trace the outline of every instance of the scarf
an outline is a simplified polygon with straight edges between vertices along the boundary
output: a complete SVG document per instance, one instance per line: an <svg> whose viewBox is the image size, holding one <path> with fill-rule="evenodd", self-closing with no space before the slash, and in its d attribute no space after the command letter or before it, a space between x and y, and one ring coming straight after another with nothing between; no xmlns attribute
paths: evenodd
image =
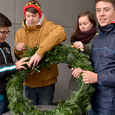
<svg viewBox="0 0 115 115"><path fill-rule="evenodd" d="M79 31L78 34L75 35L75 41L81 41L82 43L86 43L90 41L92 38L93 40L93 38L97 32L97 30L95 26L94 27L87 31L83 32Z"/></svg>

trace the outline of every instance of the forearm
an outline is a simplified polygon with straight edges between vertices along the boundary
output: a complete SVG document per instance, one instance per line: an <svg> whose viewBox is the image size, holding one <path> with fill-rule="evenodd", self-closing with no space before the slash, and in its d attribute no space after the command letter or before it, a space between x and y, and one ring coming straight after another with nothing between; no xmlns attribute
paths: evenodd
<svg viewBox="0 0 115 115"><path fill-rule="evenodd" d="M12 74L12 73L16 72L16 67L14 62L10 63L6 64L8 65L4 64L1 66L0 67L0 78L5 77Z"/></svg>
<svg viewBox="0 0 115 115"><path fill-rule="evenodd" d="M45 56L43 55L54 48L52 47L54 47L67 39L66 34L64 30L64 29L59 26L60 27L55 28L52 32L50 32L48 37L40 44L39 48L36 53L38 53L41 57Z"/></svg>

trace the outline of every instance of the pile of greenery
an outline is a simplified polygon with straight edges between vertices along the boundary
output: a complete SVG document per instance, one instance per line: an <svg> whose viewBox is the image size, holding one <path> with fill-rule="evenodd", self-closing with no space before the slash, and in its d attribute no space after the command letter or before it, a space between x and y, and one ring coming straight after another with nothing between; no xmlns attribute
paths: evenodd
<svg viewBox="0 0 115 115"><path fill-rule="evenodd" d="M11 75L7 84L6 91L7 89L8 98L10 103L9 106L11 113L17 115L81 115L87 112L87 110L89 106L90 98L94 90L94 88L92 85L88 84L84 84L83 80L82 82L82 77L81 77L76 81L79 83L79 87L77 91L74 91L72 97L71 95L71 99L66 100L64 103L60 102L59 102L57 106L53 111L49 110L45 111L39 110L35 107L32 105L30 105L31 100L29 100L23 97L23 83L25 79L27 73L33 68L34 70L39 72L42 67L46 66L47 69L49 69L49 64L55 64L64 63L68 64L72 67L75 68L80 67L84 70L88 70L93 71L93 69L91 65L90 59L88 55L81 53L75 48L72 48L71 45L60 45L56 46L43 57L39 64L36 68L32 67L30 70L26 64L27 70L19 70L14 74ZM39 47L36 46L32 49L27 46L26 48L25 55L22 55L21 58L26 57L27 57L30 59L33 54L35 54L36 51Z"/></svg>

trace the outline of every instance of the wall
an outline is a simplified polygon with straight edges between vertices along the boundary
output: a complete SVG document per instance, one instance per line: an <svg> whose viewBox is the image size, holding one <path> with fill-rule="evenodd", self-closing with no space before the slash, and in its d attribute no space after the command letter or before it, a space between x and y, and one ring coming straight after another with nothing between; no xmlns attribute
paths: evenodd
<svg viewBox="0 0 115 115"><path fill-rule="evenodd" d="M93 12L95 12L95 5L94 0L37 0L41 5L41 9L44 14L45 15L47 20L55 22L55 24L60 25L64 27L67 35L67 40L62 44L70 44L69 41L74 29L76 22L77 17L79 13L83 11L90 10ZM11 32L9 36L6 40L10 45L12 48L12 53L14 61L16 60L14 56L13 50L15 37L15 34L18 29L21 28L21 22L24 17L23 12L23 8L26 3L29 0L0 0L0 12L1 12L7 16L12 21L13 25L10 29ZM56 87L54 101L55 102L59 100L65 100L71 97L68 94L68 88L69 80L71 76L71 71L67 66L66 64L59 64L58 67L59 67L59 71L58 82L56 83Z"/></svg>

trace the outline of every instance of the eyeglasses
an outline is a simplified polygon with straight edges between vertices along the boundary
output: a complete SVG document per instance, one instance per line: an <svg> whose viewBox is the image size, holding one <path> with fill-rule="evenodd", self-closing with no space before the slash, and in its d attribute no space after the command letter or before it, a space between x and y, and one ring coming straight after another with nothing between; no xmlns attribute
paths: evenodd
<svg viewBox="0 0 115 115"><path fill-rule="evenodd" d="M1 32L4 36L9 35L10 31L8 29L7 33L6 31L0 31L0 34Z"/></svg>

